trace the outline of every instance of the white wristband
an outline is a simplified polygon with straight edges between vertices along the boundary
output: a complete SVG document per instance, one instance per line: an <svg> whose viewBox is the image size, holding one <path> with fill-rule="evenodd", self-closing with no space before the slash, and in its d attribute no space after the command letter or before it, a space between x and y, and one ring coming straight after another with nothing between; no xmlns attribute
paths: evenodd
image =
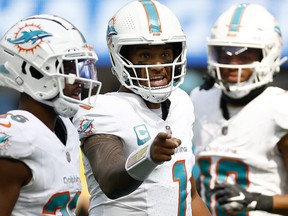
<svg viewBox="0 0 288 216"><path fill-rule="evenodd" d="M150 145L146 145L132 152L128 157L125 164L125 168L129 175L133 178L140 181L144 181L148 176L154 169L158 164L154 162L153 161L150 156L150 151L151 143Z"/></svg>

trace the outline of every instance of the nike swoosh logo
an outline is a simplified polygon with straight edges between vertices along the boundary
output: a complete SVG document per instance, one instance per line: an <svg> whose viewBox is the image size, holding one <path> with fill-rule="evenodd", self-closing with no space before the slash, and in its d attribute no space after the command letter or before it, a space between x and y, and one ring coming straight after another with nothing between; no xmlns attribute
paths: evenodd
<svg viewBox="0 0 288 216"><path fill-rule="evenodd" d="M241 191L239 195L228 199L230 201L241 201L245 199L245 196Z"/></svg>
<svg viewBox="0 0 288 216"><path fill-rule="evenodd" d="M3 127L10 128L11 127L11 123L9 122L8 124L2 123L0 123L0 126L5 126Z"/></svg>

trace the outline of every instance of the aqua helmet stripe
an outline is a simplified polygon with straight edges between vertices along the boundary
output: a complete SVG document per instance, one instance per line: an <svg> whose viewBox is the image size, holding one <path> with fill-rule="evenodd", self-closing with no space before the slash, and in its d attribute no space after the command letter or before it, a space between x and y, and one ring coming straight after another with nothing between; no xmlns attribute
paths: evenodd
<svg viewBox="0 0 288 216"><path fill-rule="evenodd" d="M149 29L150 33L161 33L161 25L157 9L152 1L148 0L140 0L146 12L148 21Z"/></svg>
<svg viewBox="0 0 288 216"><path fill-rule="evenodd" d="M249 4L243 3L241 4L239 4L236 9L232 17L230 25L229 32L235 33L239 31L240 21L241 23L241 18L244 13L245 10Z"/></svg>

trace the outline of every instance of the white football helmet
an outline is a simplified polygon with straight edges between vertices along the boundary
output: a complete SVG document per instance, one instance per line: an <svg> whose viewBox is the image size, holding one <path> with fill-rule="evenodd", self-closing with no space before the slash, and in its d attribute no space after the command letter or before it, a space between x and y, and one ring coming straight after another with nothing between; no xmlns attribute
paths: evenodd
<svg viewBox="0 0 288 216"><path fill-rule="evenodd" d="M107 40L112 66L112 71L122 85L139 95L144 99L153 103L160 103L164 101L168 98L172 91L179 87L179 85L183 83L186 70L186 37L177 18L170 9L156 1L150 0L140 0L131 2L126 5L119 10L108 23L107 36ZM171 81L168 85L160 87L151 87L148 69L152 67L157 67L157 65L133 65L121 52L123 47L131 45L160 45L168 43L173 44L174 54L174 61L160 66L171 66L172 70L172 77ZM140 68L145 68L147 76L147 78L141 78L135 70ZM148 86L144 86L140 84L140 81L147 81Z"/></svg>
<svg viewBox="0 0 288 216"><path fill-rule="evenodd" d="M20 92L24 92L36 100L47 105L52 106L59 115L67 117L72 117L78 110L79 104L88 105L79 100L64 95L63 90L65 87L65 83L72 84L76 82L85 87L89 88L89 98L92 93L92 89L96 88L96 94L98 94L102 84L96 80L96 73L95 64L97 60L97 56L91 46L87 45L84 37L73 25L64 19L53 15L43 14L29 17L20 21L10 28L0 41L0 85L16 89ZM74 65L74 74L64 70L65 63Z"/></svg>
<svg viewBox="0 0 288 216"><path fill-rule="evenodd" d="M240 98L247 95L252 90L273 81L273 76L279 72L281 64L285 63L286 57L280 60L282 45L282 38L280 29L276 20L264 7L256 4L239 4L233 6L223 13L217 20L212 28L210 37L208 39L208 72L215 80L216 86L222 89L229 96L233 98ZM261 49L263 57L261 61L243 65L227 64L220 64L217 50L222 47L230 48L237 50L247 50L251 48ZM221 68L234 68L238 69L238 79L237 83L227 83L222 79L220 71ZM246 68L250 68L253 72L248 81L240 83L241 71Z"/></svg>

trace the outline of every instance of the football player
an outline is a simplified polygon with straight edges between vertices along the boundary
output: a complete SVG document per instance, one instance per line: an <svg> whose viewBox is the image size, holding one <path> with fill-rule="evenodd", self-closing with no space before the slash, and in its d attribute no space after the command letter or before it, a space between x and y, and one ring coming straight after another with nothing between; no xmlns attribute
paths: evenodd
<svg viewBox="0 0 288 216"><path fill-rule="evenodd" d="M82 149L88 187L91 195L90 204L90 215L135 215L139 216L150 215L176 216L193 215L205 216L210 214L196 190L192 174L192 170L194 163L194 156L192 152L192 125L194 120L193 107L188 95L178 87L183 81L186 69L186 37L178 20L171 10L157 1L149 0L137 0L129 3L120 9L109 22L107 32L107 42L110 54L113 72L121 84L119 91L98 96L95 109L85 110L80 108L73 120L82 138Z"/></svg>
<svg viewBox="0 0 288 216"><path fill-rule="evenodd" d="M69 119L75 114L81 104L88 106L91 104L81 102L80 93L84 87L89 88L91 93L93 87L101 87L100 83L95 80L96 75L94 67L97 59L96 54L91 47L87 45L83 35L69 22L57 16L43 14L28 17L18 22L10 28L0 41L0 85L15 89L21 93L18 110L12 110L0 116L0 215L4 216L75 215L74 210L81 191L79 164L79 136L76 129Z"/></svg>
<svg viewBox="0 0 288 216"><path fill-rule="evenodd" d="M194 128L194 138L195 152L201 172L200 177L201 194L213 215L248 215L252 216L263 215L288 214L287 176L288 166L288 93L281 88L268 86L278 72L286 57L281 59L282 39L281 32L278 24L274 17L262 6L255 4L239 4L231 7L219 17L212 28L210 37L208 39L208 72L205 83L199 88L192 90L191 97L194 105L196 118Z"/></svg>

